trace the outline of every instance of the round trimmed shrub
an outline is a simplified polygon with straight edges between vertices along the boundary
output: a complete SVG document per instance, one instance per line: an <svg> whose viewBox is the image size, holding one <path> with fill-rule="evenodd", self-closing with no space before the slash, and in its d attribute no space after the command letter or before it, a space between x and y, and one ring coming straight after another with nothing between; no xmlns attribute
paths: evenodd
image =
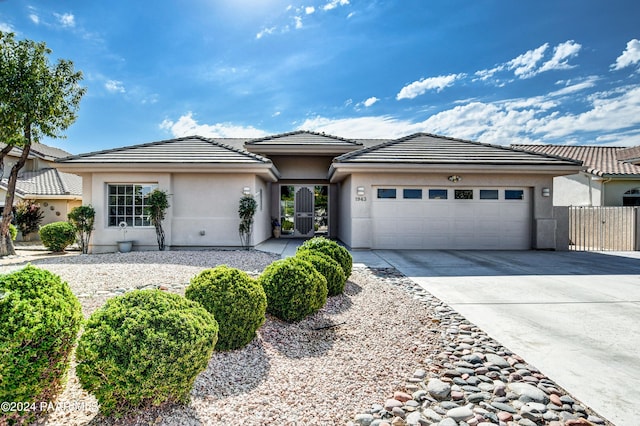
<svg viewBox="0 0 640 426"><path fill-rule="evenodd" d="M325 278L314 268L312 264L296 257L291 257L275 261L266 268L258 280L264 289L267 297L267 312L287 322L296 322L317 311L326 304L327 292L327 283Z"/></svg>
<svg viewBox="0 0 640 426"><path fill-rule="evenodd" d="M74 243L76 238L75 228L69 222L54 222L41 227L39 233L41 239L44 246L53 252L60 252L64 251L66 247Z"/></svg>
<svg viewBox="0 0 640 426"><path fill-rule="evenodd" d="M103 307L92 314L87 322L76 351L76 372L82 387L96 397L102 414L119 416L135 409L175 402L186 403L197 375L206 368L217 340L218 326L215 318L200 305L179 295L156 290L136 290L110 299Z"/></svg>
<svg viewBox="0 0 640 426"><path fill-rule="evenodd" d="M264 323L267 301L264 290L260 284L246 273L237 269L222 265L214 268L205 270L191 280L190 285L186 288L185 295L188 299L198 302L217 319L219 327L218 340L214 349L222 351L237 349L245 346L255 337L257 329Z"/></svg>
<svg viewBox="0 0 640 426"><path fill-rule="evenodd" d="M67 284L51 272L28 265L23 269L0 277L0 401L10 401L36 403L36 409L40 402L54 401L63 387L72 351L83 319L80 303ZM25 413L14 412L8 415L17 419ZM23 419L16 421L28 420L32 413L26 413Z"/></svg>
<svg viewBox="0 0 640 426"><path fill-rule="evenodd" d="M302 251L309 250L323 253L329 256L339 263L343 270L346 279L348 279L352 271L352 257L348 250L336 243L336 242L323 237L314 237L304 242L298 249L298 251Z"/></svg>
<svg viewBox="0 0 640 426"><path fill-rule="evenodd" d="M296 257L300 258L311 263L317 271L323 275L327 281L328 296L335 296L343 293L344 291L346 280L343 270L339 263L327 255L318 251L305 250L303 251L297 252Z"/></svg>

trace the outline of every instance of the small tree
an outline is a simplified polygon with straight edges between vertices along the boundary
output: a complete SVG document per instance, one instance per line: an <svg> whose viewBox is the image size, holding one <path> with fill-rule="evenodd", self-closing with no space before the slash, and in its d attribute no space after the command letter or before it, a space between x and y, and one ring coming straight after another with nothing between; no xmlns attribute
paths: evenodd
<svg viewBox="0 0 640 426"><path fill-rule="evenodd" d="M39 43L29 40L16 40L14 34L0 31L0 141L5 144L0 153L0 170L6 156L15 147L21 148L21 154L18 160L12 167L8 177L4 207L0 224L0 256L16 254L9 233L9 225L12 219L12 210L18 174L27 161L32 142L37 142L43 137L58 138L76 119L80 101L86 90L79 85L83 74L74 70L72 61L60 59L53 65L49 60L50 51L44 43Z"/></svg>
<svg viewBox="0 0 640 426"><path fill-rule="evenodd" d="M239 233L240 235L241 245L247 249L249 248L251 241L253 218L257 209L257 201L250 195L245 195L240 200L239 208L238 212L240 217Z"/></svg>
<svg viewBox="0 0 640 426"><path fill-rule="evenodd" d="M15 219L16 225L24 238L29 234L38 230L41 222L44 216L44 212L40 208L40 204L32 200L20 200L15 207Z"/></svg>
<svg viewBox="0 0 640 426"><path fill-rule="evenodd" d="M94 229L95 217L95 209L90 205L84 205L73 208L68 215L69 222L75 227L78 242L81 248L83 254L87 254L91 235Z"/></svg>
<svg viewBox="0 0 640 426"><path fill-rule="evenodd" d="M165 234L162 226L162 222L165 217L166 209L170 206L168 202L168 196L166 192L155 188L149 195L146 202L148 211L149 219L154 226L156 231L158 246L161 251L165 249Z"/></svg>

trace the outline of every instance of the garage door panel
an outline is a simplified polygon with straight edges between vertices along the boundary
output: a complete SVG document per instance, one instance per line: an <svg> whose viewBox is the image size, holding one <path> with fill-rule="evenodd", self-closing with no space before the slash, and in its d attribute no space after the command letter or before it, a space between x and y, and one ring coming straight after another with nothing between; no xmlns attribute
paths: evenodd
<svg viewBox="0 0 640 426"><path fill-rule="evenodd" d="M498 188L501 198L496 200L479 199L467 200L445 199L432 200L427 198L410 200L396 199L374 200L372 204L372 218L373 248L447 249L529 249L531 245L531 207L527 189L523 200L504 200L504 189L522 189L520 188ZM479 192L477 187L474 192L475 197ZM424 194L428 194L428 189L423 189Z"/></svg>

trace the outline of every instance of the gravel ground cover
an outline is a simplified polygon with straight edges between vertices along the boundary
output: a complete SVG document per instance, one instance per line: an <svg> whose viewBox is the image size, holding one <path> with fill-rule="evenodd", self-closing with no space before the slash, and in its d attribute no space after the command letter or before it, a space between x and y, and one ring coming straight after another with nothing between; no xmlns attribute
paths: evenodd
<svg viewBox="0 0 640 426"><path fill-rule="evenodd" d="M81 389L72 365L67 385L58 402L39 423L49 425L340 425L387 426L421 425L462 426L610 425L517 355L502 346L445 304L393 269L373 269L356 266L343 295L330 298L322 310L298 323L289 324L269 316L254 341L241 350L213 354L207 369L196 380L189 405L156 407L132 413L121 419L105 418L99 414L96 400ZM136 288L159 288L182 295L190 279L204 269L224 264L244 270L255 276L279 256L258 251L179 251L175 252L138 252L119 254L38 257L32 264L59 274L79 297L86 318L108 299ZM24 265L0 265L0 273L7 273Z"/></svg>
<svg viewBox="0 0 640 426"><path fill-rule="evenodd" d="M438 346L437 334L433 332L428 310L418 300L410 299L402 289L391 286L373 270L356 267L343 295L329 298L327 305L316 314L296 324L287 324L269 316L253 342L241 350L214 354L207 369L196 380L190 405L148 409L118 420L99 416L95 399L82 390L72 369L67 386L58 400L67 406L53 411L40 424L132 425L137 424L180 425L320 425L345 424L362 409L402 388L405 380ZM278 256L257 251L179 251L175 252L137 252L118 254L66 256L36 260L32 264L60 275L80 298L85 317L104 304L107 299L131 289L157 287L181 294L191 278L203 269L225 264L257 275ZM0 266L0 274L19 269L20 265Z"/></svg>

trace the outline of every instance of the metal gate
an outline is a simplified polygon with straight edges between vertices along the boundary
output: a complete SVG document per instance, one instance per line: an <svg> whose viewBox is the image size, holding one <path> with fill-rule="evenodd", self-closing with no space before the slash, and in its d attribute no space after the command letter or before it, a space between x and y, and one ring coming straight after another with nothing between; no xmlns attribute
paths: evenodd
<svg viewBox="0 0 640 426"><path fill-rule="evenodd" d="M637 207L600 207L570 206L569 211L569 224L570 250L583 251L630 251L637 250Z"/></svg>

